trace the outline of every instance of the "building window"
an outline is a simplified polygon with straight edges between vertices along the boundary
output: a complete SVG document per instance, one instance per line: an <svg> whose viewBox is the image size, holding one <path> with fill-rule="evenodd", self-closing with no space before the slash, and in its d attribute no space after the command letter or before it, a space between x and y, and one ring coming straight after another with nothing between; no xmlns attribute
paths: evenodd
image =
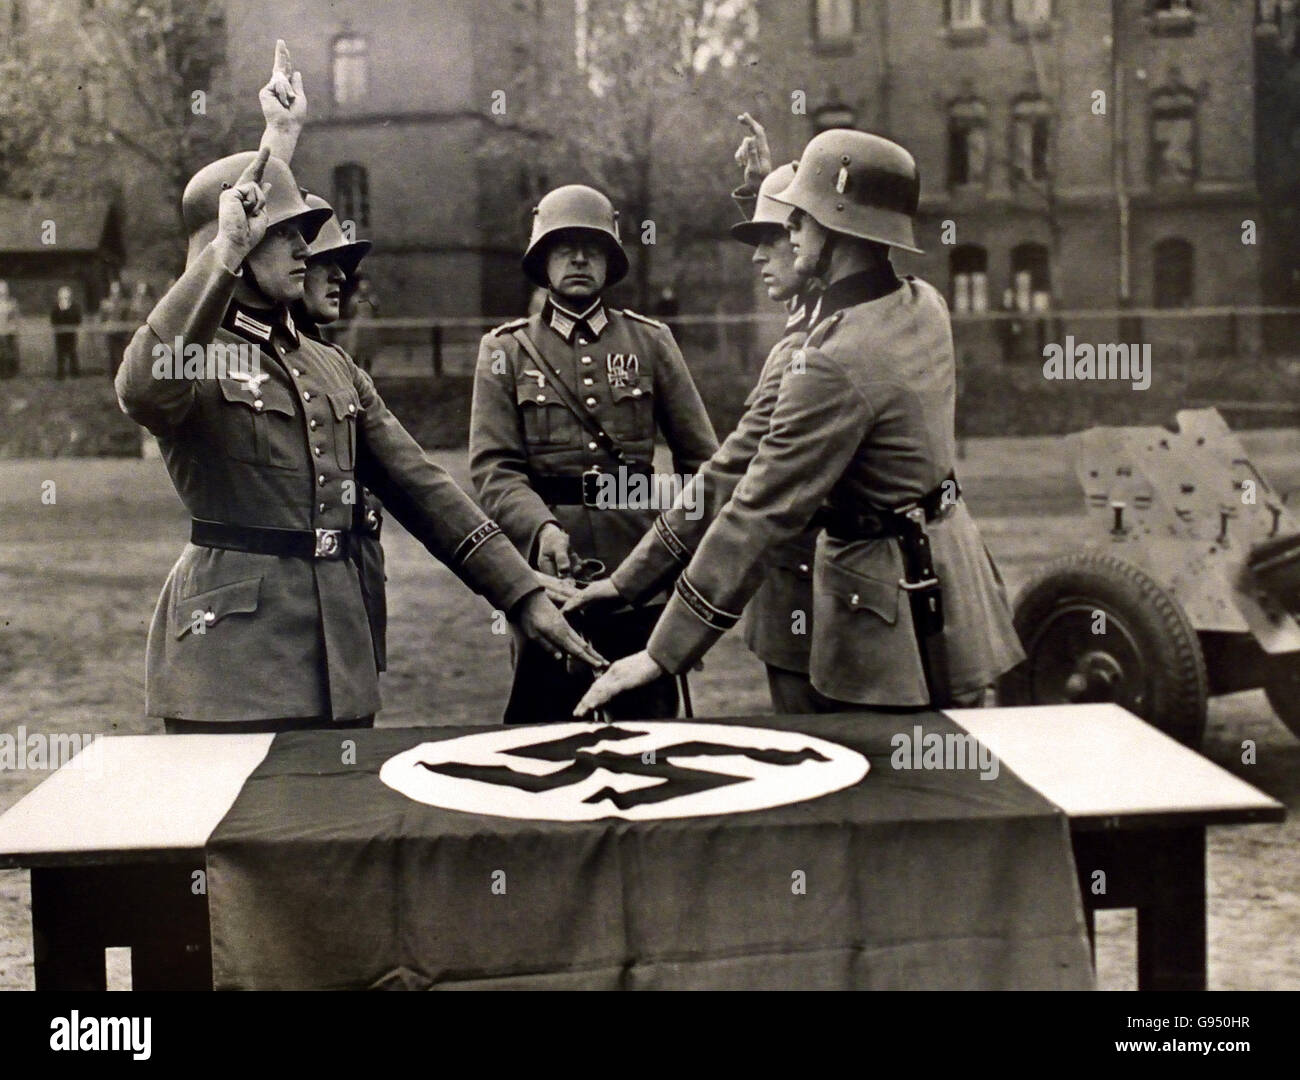
<svg viewBox="0 0 1300 1080"><path fill-rule="evenodd" d="M332 61L332 81L334 101L338 105L346 105L358 102L366 97L368 81L368 45L365 37L353 36L342 36L334 39Z"/></svg>
<svg viewBox="0 0 1300 1080"><path fill-rule="evenodd" d="M851 41L852 36L858 29L858 7L857 0L813 0L811 8L812 12L812 30L814 42L820 44L842 45Z"/></svg>
<svg viewBox="0 0 1300 1080"><path fill-rule="evenodd" d="M949 114L949 185L953 186L982 184L987 180L988 147L987 110L981 101L971 99L952 103Z"/></svg>
<svg viewBox="0 0 1300 1080"><path fill-rule="evenodd" d="M949 26L954 29L967 29L984 27L984 7L983 0L947 0L948 22Z"/></svg>
<svg viewBox="0 0 1300 1080"><path fill-rule="evenodd" d="M1012 0L1011 9L1011 16L1014 23L1025 26L1042 24L1050 21L1052 10L1052 0Z"/></svg>
<svg viewBox="0 0 1300 1080"><path fill-rule="evenodd" d="M351 220L359 227L366 228L370 226L370 211L368 191L368 178L366 169L359 164L347 163L336 167L333 172L333 197L332 204L339 221Z"/></svg>
<svg viewBox="0 0 1300 1080"><path fill-rule="evenodd" d="M1197 176L1197 142L1196 101L1191 92L1184 89L1159 91L1152 99L1151 144L1150 170L1152 181L1158 183L1191 183Z"/></svg>
<svg viewBox="0 0 1300 1080"><path fill-rule="evenodd" d="M1191 307L1194 299L1194 249L1189 242L1176 238L1166 238L1155 245L1153 262L1155 306L1161 308Z"/></svg>
<svg viewBox="0 0 1300 1080"><path fill-rule="evenodd" d="M1011 253L1011 276L1013 291L1013 307L1022 312L1033 312L1049 310L1051 306L1051 292L1050 269L1048 249L1044 245L1030 242L1016 246Z"/></svg>
<svg viewBox="0 0 1300 1080"><path fill-rule="evenodd" d="M961 245L954 248L950 256L951 301L952 311L961 314L986 312L988 307L987 253L984 248L974 245Z"/></svg>
<svg viewBox="0 0 1300 1080"><path fill-rule="evenodd" d="M1050 108L1044 100L1036 98L1020 98L1013 106L1011 161L1012 165L1012 179L1018 181L1043 181L1047 179L1049 166Z"/></svg>

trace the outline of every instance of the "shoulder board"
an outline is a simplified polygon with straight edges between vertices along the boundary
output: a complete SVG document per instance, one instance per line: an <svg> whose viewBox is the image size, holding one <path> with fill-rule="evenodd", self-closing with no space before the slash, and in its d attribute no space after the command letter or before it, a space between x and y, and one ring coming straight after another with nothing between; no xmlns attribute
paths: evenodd
<svg viewBox="0 0 1300 1080"><path fill-rule="evenodd" d="M489 331L489 336L503 337L508 335L517 330L527 327L530 321L529 316L508 322Z"/></svg>
<svg viewBox="0 0 1300 1080"><path fill-rule="evenodd" d="M804 343L805 347L818 348L831 331L842 319L844 310L840 309L820 322L809 335Z"/></svg>
<svg viewBox="0 0 1300 1080"><path fill-rule="evenodd" d="M662 322L640 314L629 309L614 309L621 310L622 314L629 318L664 330L668 329L667 325Z"/></svg>

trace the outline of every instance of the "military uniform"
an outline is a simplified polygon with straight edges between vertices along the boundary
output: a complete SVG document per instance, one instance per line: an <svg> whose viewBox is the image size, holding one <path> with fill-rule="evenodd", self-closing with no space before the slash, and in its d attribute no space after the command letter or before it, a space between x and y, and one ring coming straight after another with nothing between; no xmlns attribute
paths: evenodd
<svg viewBox="0 0 1300 1080"><path fill-rule="evenodd" d="M746 410L735 429L693 479L691 492L674 507L664 512L611 576L620 593L634 603L641 603L666 587L686 567L712 521L725 506L757 452L760 441L767 432L780 383L793 351L804 342L815 296L801 296L792 301L784 333L765 360L757 383L745 402ZM763 581L743 612L745 644L767 665L776 711L785 711L779 698L786 673L807 678L813 613L812 574L817 529L808 529L762 555Z"/></svg>
<svg viewBox="0 0 1300 1080"><path fill-rule="evenodd" d="M342 351L300 335L286 311L256 311L231 302L237 277L221 266L214 249L192 247L189 267L134 335L115 383L123 410L155 435L176 489L194 520L192 536L166 581L150 627L146 689L148 714L202 721L235 722L311 717L342 721L373 714L380 706L376 658L357 565L349 556L357 490L364 483L417 539L498 609L509 610L538 587L534 576L498 528L421 449L384 405L371 380ZM262 372L251 378L158 379L152 376L156 350L177 341L259 346ZM267 554L261 549L293 540L294 554Z"/></svg>
<svg viewBox="0 0 1300 1080"><path fill-rule="evenodd" d="M470 469L481 502L522 554L535 561L538 533L548 521L567 531L575 552L612 568L620 563L655 520L655 509L602 509L582 504L582 475L591 468L616 473L620 464L579 422L556 393L551 378L530 358L515 332L523 331L593 420L625 449L637 471L651 471L656 430L663 432L679 474L693 474L718 447L706 411L672 335L663 324L633 312L609 308L597 299L583 312L570 311L549 298L541 313L500 326L483 337L476 367L470 440ZM585 619L593 644L610 660L641 648L658 609ZM546 694L518 685L512 701L529 701L541 720L565 717L581 692L552 684ZM660 680L654 691L622 706L633 709L656 708L654 715L676 714L676 694L670 680ZM604 632L619 622L630 629L612 639ZM566 706L551 694L562 692L573 700Z"/></svg>
<svg viewBox="0 0 1300 1080"><path fill-rule="evenodd" d="M812 334L782 378L767 433L745 475L699 545L647 646L651 656L669 672L685 671L732 625L761 580L763 554L795 537L811 523L824 503L836 518L856 518L874 509L899 507L934 492L950 474L954 459L955 366L947 307L933 287L910 276L901 282L888 272L856 274L833 283L822 297ZM857 540L823 530L818 537L813 577L814 605L810 659L811 686L832 703L888 707L924 705L931 701L907 594L900 545L893 536ZM947 693L953 697L978 691L1023 659L1000 579L962 500L952 499L928 526L935 569L943 588Z"/></svg>

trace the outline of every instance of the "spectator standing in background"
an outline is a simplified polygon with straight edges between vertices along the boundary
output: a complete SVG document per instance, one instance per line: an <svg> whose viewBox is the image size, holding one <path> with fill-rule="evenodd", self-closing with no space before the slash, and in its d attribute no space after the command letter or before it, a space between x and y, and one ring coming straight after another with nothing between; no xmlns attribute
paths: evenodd
<svg viewBox="0 0 1300 1080"><path fill-rule="evenodd" d="M128 321L130 304L123 292L121 282L116 279L110 283L108 294L101 300L98 312L100 325L117 324L124 324ZM104 333L104 343L107 355L107 368L109 379L113 378L121 361L131 335L119 329L111 329Z"/></svg>
<svg viewBox="0 0 1300 1080"><path fill-rule="evenodd" d="M62 380L65 376L65 370L69 377L79 377L78 340L79 327L82 321L82 309L74 298L72 288L62 285L58 290L56 304L50 316L54 331L56 359L56 378Z"/></svg>
<svg viewBox="0 0 1300 1080"><path fill-rule="evenodd" d="M7 283L0 280L0 378L12 378L19 373L19 359L17 333L20 311L17 302L10 296Z"/></svg>

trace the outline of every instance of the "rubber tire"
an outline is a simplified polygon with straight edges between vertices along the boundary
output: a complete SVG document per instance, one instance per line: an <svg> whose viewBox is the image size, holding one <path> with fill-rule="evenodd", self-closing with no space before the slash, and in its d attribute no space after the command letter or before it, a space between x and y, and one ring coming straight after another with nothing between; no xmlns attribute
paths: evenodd
<svg viewBox="0 0 1300 1080"><path fill-rule="evenodd" d="M1271 658L1267 679L1263 687L1269 702L1277 716L1296 737L1300 739L1300 654L1291 653L1277 656Z"/></svg>
<svg viewBox="0 0 1300 1080"><path fill-rule="evenodd" d="M1171 594L1141 569L1115 556L1088 551L1071 554L1051 561L1018 594L1014 608L1014 625L1029 654L1038 630L1056 608L1082 603L1104 607L1123 623L1140 655L1149 659L1145 700L1137 713L1146 721L1190 748L1198 749L1205 730L1209 681L1198 635L1180 605ZM1028 661L1003 677L998 686L999 705L1055 704L1059 702L1034 701Z"/></svg>

